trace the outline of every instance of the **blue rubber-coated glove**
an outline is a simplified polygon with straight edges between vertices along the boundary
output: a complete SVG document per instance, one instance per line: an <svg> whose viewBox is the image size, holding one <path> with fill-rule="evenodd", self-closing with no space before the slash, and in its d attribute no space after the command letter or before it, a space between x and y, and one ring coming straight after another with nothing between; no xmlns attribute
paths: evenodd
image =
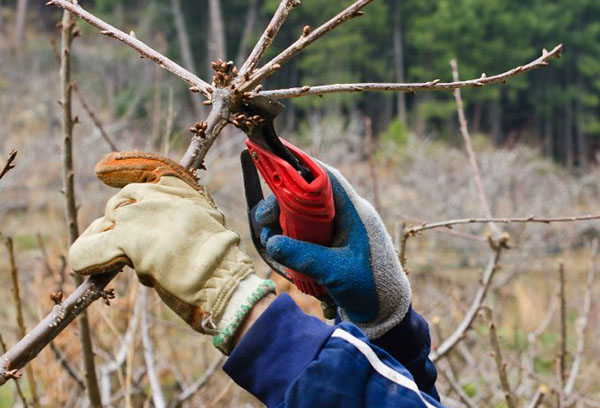
<svg viewBox="0 0 600 408"><path fill-rule="evenodd" d="M268 254L275 260L289 268L314 278L322 285L326 287L338 306L342 320L350 321L360 327L370 339L378 338L400 322L406 314L411 304L411 290L407 277L403 271L391 239L381 219L371 204L357 195L346 179L336 169L320 164L327 170L332 186L336 213L334 238L331 248L293 239L282 235L278 221L279 217L279 207L273 194L261 202L256 212L256 222L262 226L261 240Z"/></svg>

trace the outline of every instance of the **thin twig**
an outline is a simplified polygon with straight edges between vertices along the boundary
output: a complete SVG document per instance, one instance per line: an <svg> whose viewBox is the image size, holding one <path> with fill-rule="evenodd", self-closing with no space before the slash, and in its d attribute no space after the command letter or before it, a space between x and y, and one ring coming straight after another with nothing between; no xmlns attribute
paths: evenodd
<svg viewBox="0 0 600 408"><path fill-rule="evenodd" d="M558 288L557 295L559 302L559 317L560 331L557 364L557 372L558 382L560 386L560 390L557 394L558 404L559 408L564 407L565 396L564 389L566 378L566 363L567 351L566 347L567 337L566 297L565 288L565 270L564 263L561 259L559 263L558 274Z"/></svg>
<svg viewBox="0 0 600 408"><path fill-rule="evenodd" d="M462 402L469 408L476 408L476 405L466 393L463 388L458 382L458 381L454 375L451 370L447 370L442 367L437 366L437 371L441 373L451 387L459 397Z"/></svg>
<svg viewBox="0 0 600 408"><path fill-rule="evenodd" d="M468 218L451 220L432 223L424 223L420 225L411 227L407 229L406 234L412 236L423 231L438 228L450 228L455 225L478 223L503 223L507 224L516 223L540 223L547 224L561 222L572 222L596 220L600 220L600 214L593 215L572 216L562 217L537 217L533 216L516 218Z"/></svg>
<svg viewBox="0 0 600 408"><path fill-rule="evenodd" d="M156 368L152 341L150 337L150 328L148 322L148 294L150 289L144 286L140 295L142 304L141 307L142 311L141 320L141 331L143 347L143 353L152 395L152 399L153 403L156 408L166 408L166 405L162 389Z"/></svg>
<svg viewBox="0 0 600 408"><path fill-rule="evenodd" d="M102 124L88 104L81 93L76 83L74 81L73 85L73 89L81 104L84 109L100 133L102 137L108 145L112 151L117 151L119 150L115 143L109 136L105 130Z"/></svg>
<svg viewBox="0 0 600 408"><path fill-rule="evenodd" d="M14 161L17 155L17 151L15 149L11 149L9 153L7 161L4 166L0 172L0 179L2 179L6 173L15 167Z"/></svg>
<svg viewBox="0 0 600 408"><path fill-rule="evenodd" d="M337 15L326 22L313 31L309 31L307 35L305 30L298 40L297 40L274 58L252 74L248 80L240 85L239 90L242 92L251 90L263 80L270 76L275 72L287 61L308 46L343 23L363 14L361 10L375 0L358 0Z"/></svg>
<svg viewBox="0 0 600 408"><path fill-rule="evenodd" d="M18 378L14 378L14 382L16 387L17 393L19 397L20 398L24 408L28 408L29 405L25 396L18 381L17 382ZM0 346L2 350L3 353L6 353L7 349L6 345L3 338L1 334L0 335Z"/></svg>
<svg viewBox="0 0 600 408"><path fill-rule="evenodd" d="M537 408L540 406L544 399L545 395L547 392L547 387L543 386L540 386L536 391L535 395L527 406L527 408Z"/></svg>
<svg viewBox="0 0 600 408"><path fill-rule="evenodd" d="M454 332L438 347L431 351L429 358L434 362L451 351L458 342L463 339L465 334L470 328L484 300L491 283L494 274L499 267L499 263L502 252L505 247L506 242L498 247L494 252L484 271L477 291L463 319Z"/></svg>
<svg viewBox="0 0 600 408"><path fill-rule="evenodd" d="M77 4L73 4L67 0L50 0L45 4L58 6L78 16L99 30L103 34L116 39L137 51L143 57L151 60L168 71L179 77L197 89L206 96L210 96L212 88L209 84L163 55L153 49L133 36L125 33L100 19L83 9Z"/></svg>
<svg viewBox="0 0 600 408"><path fill-rule="evenodd" d="M84 380L83 380L78 372L71 365L67 359L57 346L56 346L54 342L50 342L50 348L55 356L55 357L60 363L67 373L76 383L80 389L84 390L85 388Z"/></svg>
<svg viewBox="0 0 600 408"><path fill-rule="evenodd" d="M176 397L170 405L170 408L174 408L180 405L184 402L188 400L200 390L212 376L216 371L225 361L225 356L219 355L196 381L176 396Z"/></svg>
<svg viewBox="0 0 600 408"><path fill-rule="evenodd" d="M79 235L79 229L77 221L77 208L74 184L73 149L73 132L74 126L77 122L77 118L72 117L72 95L73 85L71 81L71 45L78 29L71 13L66 8L62 16L61 30L60 73L60 79L62 118L63 148L63 191L65 199L65 215L69 237L69 245L76 241ZM95 368L93 347L87 312L83 311L79 320L80 327L79 334L82 347L82 353L87 392L91 406L95 408L102 405ZM77 285L81 285L84 279L80 276L75 274L75 281ZM77 5L67 2L70 6L77 7Z"/></svg>
<svg viewBox="0 0 600 408"><path fill-rule="evenodd" d="M291 10L299 4L300 0L281 0L279 5L271 20L267 26L250 54L240 69L240 77L243 78L246 73L253 71L258 64L273 41Z"/></svg>
<svg viewBox="0 0 600 408"><path fill-rule="evenodd" d="M113 360L100 367L101 385L102 383L101 392L103 401L109 400L111 395L111 391L110 374L118 370L126 361L127 355L135 339L135 335L137 331L141 306L141 298L138 293L139 289L139 285L134 285L134 292L131 296L133 297L135 304L133 311L130 317L124 334L121 338L119 348L115 354Z"/></svg>
<svg viewBox="0 0 600 408"><path fill-rule="evenodd" d="M490 206L486 196L477 159L472 146L470 134L468 128L460 89L456 88L454 91L454 95L457 106L457 110L460 127L460 132L462 136L471 166L473 178L477 188L479 200L483 210L484 214L487 218L492 218ZM457 63L456 59L452 59L450 62L454 82L460 82ZM494 235L499 235L500 232L493 222L489 222L490 228Z"/></svg>
<svg viewBox="0 0 600 408"><path fill-rule="evenodd" d="M16 313L19 336L24 337L26 333L26 329L23 314L23 306L20 293L19 274L15 259L13 239L9 237L5 241L5 245L9 256L10 268L13 290L13 297ZM32 366L28 365L26 369L27 378L32 398L33 407L40 407L39 396L38 397L37 387Z"/></svg>
<svg viewBox="0 0 600 408"><path fill-rule="evenodd" d="M551 379L546 378L520 363L519 361L506 355L506 360L512 365L516 367L520 370L524 372L527 376L541 384L546 386L558 393L561 389L559 385ZM583 403L588 406L593 407L600 408L600 401L593 400L575 392L572 393L571 400L574 401L579 401Z"/></svg>
<svg viewBox="0 0 600 408"><path fill-rule="evenodd" d="M549 52L544 49L541 56L528 64L514 68L503 73L488 77L483 74L480 78L470 80L449 82L442 82L438 79L431 81L420 83L369 83L335 84L325 85L296 87L287 89L271 90L260 91L259 94L265 96L275 99L282 99L313 95L323 95L333 93L348 93L370 91L382 91L405 92L414 94L418 91L429 90L451 90L459 88L477 88L494 83L503 83L508 79L515 76L547 65L549 60L560 57L560 53L562 49L561 43ZM259 72L266 69L270 65L266 65Z"/></svg>
<svg viewBox="0 0 600 408"><path fill-rule="evenodd" d="M481 308L484 315L489 324L489 329L490 341L492 346L494 359L496 364L501 385L508 408L516 408L517 406L515 398L510 388L506 371L507 363L504 361L501 350L498 337L492 315L492 311L489 307L485 306Z"/></svg>
<svg viewBox="0 0 600 408"><path fill-rule="evenodd" d="M572 392L583 360L583 354L585 346L585 339L589 322L589 318L591 310L593 297L593 289L597 263L598 241L596 238L592 244L590 265L586 283L586 289L584 297L584 305L578 322L577 329L578 339L575 353L572 365L567 382L564 388L565 397L568 398Z"/></svg>

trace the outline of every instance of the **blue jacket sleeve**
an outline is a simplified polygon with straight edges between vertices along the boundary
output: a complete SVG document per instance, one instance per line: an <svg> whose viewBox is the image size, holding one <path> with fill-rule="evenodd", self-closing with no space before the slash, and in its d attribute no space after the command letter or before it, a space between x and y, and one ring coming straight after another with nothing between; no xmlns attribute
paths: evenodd
<svg viewBox="0 0 600 408"><path fill-rule="evenodd" d="M231 378L270 407L305 408L318 406L329 407L386 407L390 406L413 407L441 407L440 403L433 397L419 390L410 372L401 364L380 348L370 343L359 329L348 323L329 327L319 320L303 313L288 295L280 295L253 325L234 350L223 368Z"/></svg>
<svg viewBox="0 0 600 408"><path fill-rule="evenodd" d="M435 367L429 358L431 343L429 328L425 319L413 310L411 306L403 320L383 336L371 342L389 353L393 358L406 367L413 377L419 389L433 397L439 401L439 396L435 386L437 375Z"/></svg>

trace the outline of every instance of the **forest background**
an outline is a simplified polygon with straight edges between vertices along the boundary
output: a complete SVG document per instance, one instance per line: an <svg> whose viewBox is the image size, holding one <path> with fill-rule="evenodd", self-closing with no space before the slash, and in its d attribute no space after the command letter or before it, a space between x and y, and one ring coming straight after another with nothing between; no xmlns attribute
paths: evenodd
<svg viewBox="0 0 600 408"><path fill-rule="evenodd" d="M509 79L506 84L462 90L462 98L491 211L496 216L563 216L599 212L600 189L600 2L593 0L431 0L378 0L366 8L366 15L336 29L290 61L264 85L266 89L345 82L424 82L438 78L449 82L453 75L448 61L456 57L461 78L478 78L483 72L492 75L526 63L562 42L563 56L546 67ZM277 125L281 134L322 160L339 167L362 194L375 203L400 250L405 226L455 218L483 216L461 137L453 92L425 91L417 94L369 92L289 99ZM63 260L67 245L60 172L60 111L56 48L62 11L32 0L0 0L0 154L18 149L17 167L0 182L0 233L13 237L22 286L26 323L29 328L52 307L48 295L66 272L65 293L74 287ZM595 304L585 314L584 294L598 286L589 277L592 239L600 237L599 221L565 224L510 224L502 228L510 233L512 249L504 254L503 266L489 286L488 302L496 315L509 361L509 378L517 398L524 403L538 396L541 385L556 391L556 358L561 339L556 292L559 261L567 268L567 363L574 363L580 355L577 388L569 393L570 403L599 406L600 384L594 372L600 345L590 341L600 335L600 320ZM92 174L95 162L112 148L154 151L179 160L192 135L186 130L209 112L185 84L79 21L82 36L73 45L73 79L78 83L74 109L81 122L75 129L75 180L82 228L102 213L105 201L115 192L101 185ZM276 0L147 0L143 1L83 0L79 4L110 23L136 36L208 81L212 76L210 62L220 58L242 63L280 2ZM434 348L454 331L479 287L481 271L487 263L485 224L471 224L454 230L434 231L411 238L405 250L417 307L431 323ZM204 339L190 331L150 293L150 319L158 369L166 401L176 401L204 372L213 373L184 403L190 406L257 406L257 402L215 371L221 361ZM104 392L115 406L154 404L143 359L136 347L142 341L137 328L139 289L130 274L115 281L117 296L109 309L99 304L90 308L98 364ZM504 399L489 352L485 322L477 320L449 361L440 362L440 388L448 406L468 406L459 390L476 406L502 406ZM228 128L209 153L202 179L226 214L229 226L242 234L244 248L256 257L248 237L238 158L245 136ZM86 397L59 362L70 361L78 372L79 348L75 325L54 342L63 358L48 350L32 363L42 406L77 406ZM295 40L306 24L315 27L351 2L304 0L289 16L265 58L266 62ZM0 332L9 346L18 339L13 307L0 308ZM10 298L10 263L4 251L0 257L0 293ZM0 407L22 404L13 386L0 387ZM297 301L307 310L318 313L318 305L298 295ZM30 383L21 382L28 400L32 401ZM579 339L588 337L587 345L579 352ZM257 260L259 273L268 274L267 268ZM555 400L548 397L542 406L554 406ZM580 334L582 315L589 321Z"/></svg>

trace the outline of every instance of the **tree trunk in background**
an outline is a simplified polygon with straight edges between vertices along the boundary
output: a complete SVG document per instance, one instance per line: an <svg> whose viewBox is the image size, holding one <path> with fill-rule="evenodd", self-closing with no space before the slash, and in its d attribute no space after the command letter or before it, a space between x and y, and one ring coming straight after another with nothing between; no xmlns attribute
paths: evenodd
<svg viewBox="0 0 600 408"><path fill-rule="evenodd" d="M220 0L208 0L209 12L209 21L208 50L208 62L210 67L210 61L214 61L220 58L226 61L226 51L225 28L222 13Z"/></svg>
<svg viewBox="0 0 600 408"><path fill-rule="evenodd" d="M171 5L176 31L184 68L185 68L193 73L198 73L196 69L189 38L185 24L184 16L182 12L180 0L171 0ZM204 107L201 102L199 96L195 94L191 94L192 101L195 114L199 117L204 117L206 116Z"/></svg>
<svg viewBox="0 0 600 408"><path fill-rule="evenodd" d="M402 83L405 81L402 36L401 13L401 6L402 0L395 0L394 5L393 42L394 60L396 68L396 76L397 82ZM397 92L398 116L399 120L406 125L406 92Z"/></svg>
<svg viewBox="0 0 600 408"><path fill-rule="evenodd" d="M581 102L581 96L583 93L583 89L581 79L578 74L577 81L577 93L575 99L575 126L577 146L577 151L578 163L581 168L585 168L587 165L587 153L586 149L585 136L583 130L584 126L583 119L583 108Z"/></svg>
<svg viewBox="0 0 600 408"><path fill-rule="evenodd" d="M573 126L573 113L572 104L570 99L568 99L565 104L565 130L564 134L565 154L565 161L566 167L571 171L573 167L574 158L573 143L573 134L572 130Z"/></svg>
<svg viewBox="0 0 600 408"><path fill-rule="evenodd" d="M497 101L492 101L490 106L491 122L491 129L493 140L493 142L496 147L500 147L503 143L502 136L502 128L501 124L502 120L502 114L501 107Z"/></svg>
<svg viewBox="0 0 600 408"><path fill-rule="evenodd" d="M573 125L573 108L570 93L573 82L572 73L572 66L567 66L566 73L566 89L565 91L567 98L565 102L565 129L564 133L565 155L565 159L566 167L570 170L572 170L574 162L574 154Z"/></svg>
<svg viewBox="0 0 600 408"><path fill-rule="evenodd" d="M257 17L257 0L249 0L246 22L245 23L241 38L239 43L237 55L235 61L237 67L241 67L245 59L248 55L250 43L249 39L250 39L254 31L256 25Z"/></svg>
<svg viewBox="0 0 600 408"><path fill-rule="evenodd" d="M552 112L548 110L544 114L544 148L546 155L550 158L554 158L554 148L553 131L553 127Z"/></svg>
<svg viewBox="0 0 600 408"><path fill-rule="evenodd" d="M476 134L480 133L481 128L481 124L483 109L483 102L479 101L475 103L475 105L473 115L471 122L472 134Z"/></svg>
<svg viewBox="0 0 600 408"><path fill-rule="evenodd" d="M19 55L25 46L25 31L27 8L27 0L18 0L17 4L16 17L16 23L14 43L13 46L17 53Z"/></svg>

